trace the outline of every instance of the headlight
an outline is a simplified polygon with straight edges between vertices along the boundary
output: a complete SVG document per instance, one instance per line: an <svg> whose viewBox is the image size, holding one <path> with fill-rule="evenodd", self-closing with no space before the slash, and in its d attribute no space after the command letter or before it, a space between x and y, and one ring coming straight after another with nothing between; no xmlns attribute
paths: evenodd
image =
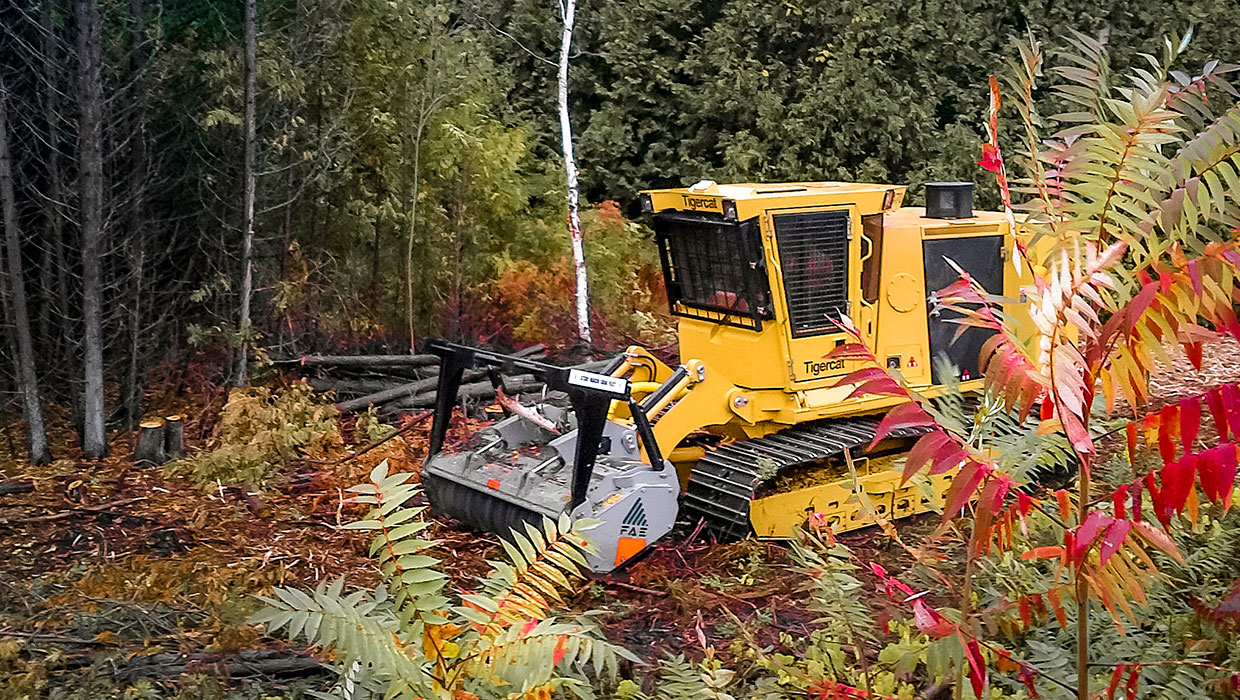
<svg viewBox="0 0 1240 700"><path fill-rule="evenodd" d="M653 213L653 207L652 196L648 193L642 193L639 197L641 212L647 214Z"/></svg>
<svg viewBox="0 0 1240 700"><path fill-rule="evenodd" d="M722 201L722 207L724 218L730 220L738 220L736 202L733 200L725 200Z"/></svg>

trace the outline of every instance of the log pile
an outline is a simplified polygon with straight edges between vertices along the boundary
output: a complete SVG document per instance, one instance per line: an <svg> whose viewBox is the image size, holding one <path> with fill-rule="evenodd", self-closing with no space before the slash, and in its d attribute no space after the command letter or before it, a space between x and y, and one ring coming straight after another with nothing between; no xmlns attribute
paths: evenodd
<svg viewBox="0 0 1240 700"><path fill-rule="evenodd" d="M313 355L279 362L284 368L302 375L316 391L333 391L338 401L337 409L346 414L366 410L372 406L376 407L380 416L388 417L401 412L434 407L439 372L438 357L434 355L381 355L341 356ZM464 372L457 400L468 408L489 405L497 395L486 370L476 369ZM524 404L539 399L546 386L532 374L503 376L505 395L518 397ZM514 352L514 356L530 359L545 359L546 346L536 345ZM577 368L596 371L607 365L609 359L579 364Z"/></svg>

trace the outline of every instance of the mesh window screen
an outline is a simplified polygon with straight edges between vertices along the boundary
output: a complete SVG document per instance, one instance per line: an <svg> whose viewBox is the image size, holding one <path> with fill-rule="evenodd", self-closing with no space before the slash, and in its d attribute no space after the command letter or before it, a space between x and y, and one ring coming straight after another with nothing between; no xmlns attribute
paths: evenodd
<svg viewBox="0 0 1240 700"><path fill-rule="evenodd" d="M734 222L708 216L676 213L655 214L653 222L664 271L665 281L672 313L756 329L761 329L761 319L770 318L770 304L756 221Z"/></svg>
<svg viewBox="0 0 1240 700"><path fill-rule="evenodd" d="M848 312L848 244L850 228L850 219L848 211L835 210L774 215L773 220L783 276L785 294L793 337L802 337L819 335L836 331L835 321Z"/></svg>

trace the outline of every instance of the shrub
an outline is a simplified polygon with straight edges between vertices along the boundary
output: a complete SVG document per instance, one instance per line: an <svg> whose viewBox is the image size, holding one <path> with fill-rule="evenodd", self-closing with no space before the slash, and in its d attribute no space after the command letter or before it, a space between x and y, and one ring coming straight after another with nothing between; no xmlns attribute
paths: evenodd
<svg viewBox="0 0 1240 700"><path fill-rule="evenodd" d="M331 403L316 395L306 383L298 382L282 393L263 386L232 390L206 449L169 464L168 471L174 475L187 475L205 489L219 484L247 484L259 488L291 460L301 457L324 456L329 450L342 444L338 413Z"/></svg>

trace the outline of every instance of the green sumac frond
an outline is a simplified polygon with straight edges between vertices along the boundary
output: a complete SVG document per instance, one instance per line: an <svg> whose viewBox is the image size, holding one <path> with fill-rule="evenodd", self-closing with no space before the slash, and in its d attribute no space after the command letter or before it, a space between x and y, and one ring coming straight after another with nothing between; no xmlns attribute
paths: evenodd
<svg viewBox="0 0 1240 700"><path fill-rule="evenodd" d="M265 624L271 633L284 628L289 637L306 641L310 645L338 649L337 662L342 669L354 669L355 662L371 675L402 680L397 687L411 691L426 691L430 677L414 657L406 653L407 640L403 638L398 622L386 605L387 599L380 588L376 595L366 591L357 591L346 596L342 595L343 579L338 579L329 585L320 584L313 592L308 593L292 588L276 588L273 597L259 596L268 606L251 618L251 622Z"/></svg>
<svg viewBox="0 0 1240 700"><path fill-rule="evenodd" d="M375 535L370 546L370 555L376 557L387 581L402 622L407 624L416 618L434 624L442 624L447 620L434 612L446 608L448 600L441 595L447 576L433 568L440 560L423 552L434 546L436 542L418 537L429 525L422 517L425 507L405 507L418 492L418 486L408 483L412 474L402 473L389 475L386 459L371 471L369 483L353 486L348 490L356 495L350 500L374 506L363 520L347 524L345 528L375 531Z"/></svg>
<svg viewBox="0 0 1240 700"><path fill-rule="evenodd" d="M508 538L502 538L501 542L513 563L492 562L493 572L481 581L481 596L463 596L463 600L470 606L460 611L472 621L488 630L497 630L519 620L549 616L550 604L561 601L561 593L572 589L571 579L581 579L581 569L586 567L586 555L597 550L584 533L597 526L599 521L587 519L572 521L563 514L556 523L545 518L541 529L526 523L524 534L513 530Z"/></svg>
<svg viewBox="0 0 1240 700"><path fill-rule="evenodd" d="M566 516L514 534L505 545L512 562L492 562L492 572L479 582L478 593L464 593L450 601L443 591L448 577L435 568L440 561L431 554L437 542L423 536L430 524L422 517L426 508L408 505L420 492L407 473L390 474L385 460L371 472L368 482L351 488L353 501L373 506L364 518L346 527L375 533L370 548L387 585L373 590L344 594L342 580L306 592L282 587L264 599L268 606L253 619L317 647L333 647L341 681L336 688L352 699L371 691L388 698L548 698L560 688L581 696L590 696L592 679L615 676L621 660L640 662L630 652L601 638L589 620L558 621L551 609L581 576L586 554L594 549L583 533L597 523L585 520L573 522Z"/></svg>

